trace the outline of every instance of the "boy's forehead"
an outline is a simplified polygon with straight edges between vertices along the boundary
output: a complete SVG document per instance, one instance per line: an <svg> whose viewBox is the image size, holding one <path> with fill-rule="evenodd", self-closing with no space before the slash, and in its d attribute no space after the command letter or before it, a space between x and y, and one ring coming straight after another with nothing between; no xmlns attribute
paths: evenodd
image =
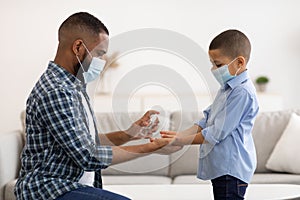
<svg viewBox="0 0 300 200"><path fill-rule="evenodd" d="M227 58L222 52L220 49L213 49L215 50L210 50L208 51L209 57L211 61L215 61L222 60Z"/></svg>
<svg viewBox="0 0 300 200"><path fill-rule="evenodd" d="M208 53L210 57L222 57L222 54L220 49L215 49L213 50L209 50Z"/></svg>

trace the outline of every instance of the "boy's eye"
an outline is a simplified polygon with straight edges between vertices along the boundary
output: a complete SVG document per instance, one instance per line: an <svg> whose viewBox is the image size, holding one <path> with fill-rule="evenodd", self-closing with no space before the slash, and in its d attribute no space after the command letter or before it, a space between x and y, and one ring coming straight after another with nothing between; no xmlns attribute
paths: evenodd
<svg viewBox="0 0 300 200"><path fill-rule="evenodd" d="M216 64L217 69L218 68L222 66L222 64Z"/></svg>

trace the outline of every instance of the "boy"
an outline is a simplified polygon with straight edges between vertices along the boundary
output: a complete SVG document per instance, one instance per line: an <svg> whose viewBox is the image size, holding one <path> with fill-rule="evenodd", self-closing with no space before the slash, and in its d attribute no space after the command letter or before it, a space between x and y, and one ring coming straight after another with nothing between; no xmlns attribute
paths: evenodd
<svg viewBox="0 0 300 200"><path fill-rule="evenodd" d="M212 180L214 199L243 199L248 185L253 175L256 165L256 151L251 133L254 121L259 109L254 86L249 77L247 70L246 65L249 60L251 48L250 42L246 36L241 32L237 30L227 30L214 38L209 47L209 56L213 66L212 73L221 86L213 103L204 112L204 118L190 128L179 133L167 131L161 131L162 138L172 138L174 145L200 144L200 156L198 168L198 178L206 180Z"/></svg>

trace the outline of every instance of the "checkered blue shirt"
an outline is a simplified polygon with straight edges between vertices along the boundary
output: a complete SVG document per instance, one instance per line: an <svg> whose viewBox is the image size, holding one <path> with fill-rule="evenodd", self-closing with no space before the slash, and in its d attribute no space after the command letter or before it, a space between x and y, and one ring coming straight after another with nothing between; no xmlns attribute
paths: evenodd
<svg viewBox="0 0 300 200"><path fill-rule="evenodd" d="M80 91L84 94L88 100L85 87L81 81L61 67L52 62L50 62L48 67L39 80L33 89L27 101L26 110L26 142L21 157L21 166L20 175L15 188L15 193L18 199L24 200L31 199L54 199L67 192L84 186L78 182L85 171L95 171L94 187L102 188L101 174L101 170L111 164L112 158L112 151L111 147L105 146L100 146L99 137L96 137L96 145L89 133L89 122L87 114L82 102ZM94 113L92 112L94 119L94 124L97 132L95 121Z"/></svg>

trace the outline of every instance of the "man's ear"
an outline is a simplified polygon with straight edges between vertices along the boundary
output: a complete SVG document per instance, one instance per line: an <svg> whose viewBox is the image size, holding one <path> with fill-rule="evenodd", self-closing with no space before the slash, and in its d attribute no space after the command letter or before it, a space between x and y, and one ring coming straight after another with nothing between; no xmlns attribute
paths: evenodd
<svg viewBox="0 0 300 200"><path fill-rule="evenodd" d="M73 44L72 49L73 53L79 57L79 59L83 59L82 58L84 54L84 48L82 44L83 44L83 41L80 39L78 39L74 41Z"/></svg>

